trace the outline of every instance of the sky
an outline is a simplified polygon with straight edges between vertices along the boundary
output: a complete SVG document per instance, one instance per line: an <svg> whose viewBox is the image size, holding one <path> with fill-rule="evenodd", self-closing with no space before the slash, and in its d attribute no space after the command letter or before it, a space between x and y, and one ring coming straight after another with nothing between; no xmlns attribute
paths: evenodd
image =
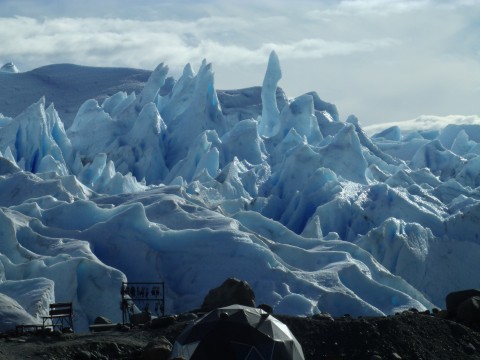
<svg viewBox="0 0 480 360"><path fill-rule="evenodd" d="M204 58L213 63L216 89L230 89L261 85L270 51L275 50L280 58L283 76L279 84L290 98L315 90L323 100L336 104L342 120L354 113L363 125L411 119L421 115L480 114L480 0L324 0L240 0L0 0L0 63L13 62L22 72L53 63L70 63L93 66L133 67L152 70L162 61L169 66L171 75L177 78L188 61L197 69Z"/></svg>

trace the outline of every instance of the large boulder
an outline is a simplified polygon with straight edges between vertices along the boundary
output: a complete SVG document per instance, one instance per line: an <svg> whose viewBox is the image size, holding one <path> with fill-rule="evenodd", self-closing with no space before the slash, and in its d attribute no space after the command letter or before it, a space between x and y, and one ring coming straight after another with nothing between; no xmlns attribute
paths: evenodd
<svg viewBox="0 0 480 360"><path fill-rule="evenodd" d="M112 324L112 322L111 320L107 318L102 316L97 316L94 321L94 325L105 325Z"/></svg>
<svg viewBox="0 0 480 360"><path fill-rule="evenodd" d="M172 344L168 340L168 339L163 336L148 343L143 352L143 359L148 360L166 360L170 359L170 355L172 350Z"/></svg>
<svg viewBox="0 0 480 360"><path fill-rule="evenodd" d="M234 278L227 278L220 286L209 291L202 305L202 310L207 311L236 304L253 307L255 307L255 295L249 284L245 281Z"/></svg>
<svg viewBox="0 0 480 360"><path fill-rule="evenodd" d="M150 323L150 328L155 329L167 327L175 323L176 319L176 317L174 316L162 316L164 317L154 318L152 319Z"/></svg>
<svg viewBox="0 0 480 360"><path fill-rule="evenodd" d="M480 324L480 296L473 296L464 301L458 306L456 319L461 322L467 324L472 324L476 323Z"/></svg>
<svg viewBox="0 0 480 360"><path fill-rule="evenodd" d="M130 323L135 326L139 325L143 325L147 324L151 322L152 318L151 314L147 312L140 312L142 313L138 313L132 314L130 316Z"/></svg>
<svg viewBox="0 0 480 360"><path fill-rule="evenodd" d="M476 289L470 289L449 293L446 297L446 305L449 318L455 318L457 315L457 310L460 304L466 300L472 297L476 296L480 296L480 290Z"/></svg>

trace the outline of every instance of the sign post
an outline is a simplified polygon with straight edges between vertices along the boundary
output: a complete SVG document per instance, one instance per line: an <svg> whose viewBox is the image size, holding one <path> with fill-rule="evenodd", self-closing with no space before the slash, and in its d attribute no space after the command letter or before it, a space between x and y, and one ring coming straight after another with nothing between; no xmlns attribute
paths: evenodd
<svg viewBox="0 0 480 360"><path fill-rule="evenodd" d="M122 322L124 326L127 321L127 317L133 314L136 308L144 312L156 314L158 316L165 316L165 295L164 282L122 282L121 292L122 298L121 308L122 310Z"/></svg>

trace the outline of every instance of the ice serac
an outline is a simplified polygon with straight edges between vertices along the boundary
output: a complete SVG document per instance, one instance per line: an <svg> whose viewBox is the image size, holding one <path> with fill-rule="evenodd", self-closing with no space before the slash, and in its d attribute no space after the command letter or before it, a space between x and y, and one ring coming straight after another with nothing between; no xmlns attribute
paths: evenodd
<svg viewBox="0 0 480 360"><path fill-rule="evenodd" d="M291 129L285 137L279 142L278 141L279 138L272 140L272 138L266 140L265 144L267 148L268 153L270 154L269 159L269 164L272 166L276 166L282 163L291 150L302 144L306 144L305 138L300 136L295 130L296 129Z"/></svg>
<svg viewBox="0 0 480 360"><path fill-rule="evenodd" d="M462 129L455 138L453 142L451 147L451 151L458 155L462 156L467 154L470 150L470 149L476 145L476 143L472 141L469 141L469 138L467 133Z"/></svg>
<svg viewBox="0 0 480 360"><path fill-rule="evenodd" d="M460 132L465 132L469 139L476 143L480 143L480 125L478 122L478 120L473 117L469 118L465 117L462 119L453 119L456 121L448 123L442 127L441 131L438 138L441 143L446 147L450 149L455 141ZM439 119L444 122L445 122L445 119Z"/></svg>
<svg viewBox="0 0 480 360"><path fill-rule="evenodd" d="M10 175L14 173L19 172L20 170L16 164L16 162L10 157L0 157L0 176Z"/></svg>
<svg viewBox="0 0 480 360"><path fill-rule="evenodd" d="M342 239L353 241L391 217L404 220L408 222L417 222L430 229L437 236L442 236L444 232L443 218L447 216L445 209L439 209L418 196L409 194L402 188L391 188L385 184L379 184L368 186L361 186L355 183L344 183L340 192L336 193L332 200L318 207L315 213L321 219L322 233L337 232Z"/></svg>
<svg viewBox="0 0 480 360"><path fill-rule="evenodd" d="M149 78L144 88L140 94L137 98L135 107L138 112L142 111L142 110L146 104L154 102L157 95L161 87L164 85L166 76L168 72L168 67L161 62L155 69Z"/></svg>
<svg viewBox="0 0 480 360"><path fill-rule="evenodd" d="M219 167L225 163L220 157L221 142L216 131L210 130L202 133L193 141L185 158L175 164L166 178L164 182L169 183L178 177L181 177L188 182L195 180L198 175L204 170L212 177L218 176Z"/></svg>
<svg viewBox="0 0 480 360"><path fill-rule="evenodd" d="M340 121L339 114L336 105L325 101L321 99L317 92L313 91L305 94L312 96L314 104L315 111L320 112L326 112L330 115L333 120L337 122Z"/></svg>
<svg viewBox="0 0 480 360"><path fill-rule="evenodd" d="M74 149L80 153L87 161L92 161L96 154L103 152L114 140L118 134L116 122L110 116L110 115L101 108L96 100L92 99L85 102L80 108L71 126L66 132L71 141Z"/></svg>
<svg viewBox="0 0 480 360"><path fill-rule="evenodd" d="M108 158L116 164L117 170L125 174L129 172L139 181L145 180L148 184L158 184L167 176L169 171L165 163L164 159L166 151L165 141L167 128L154 103L150 102L144 106L132 128L127 134L120 137L113 142L107 149Z"/></svg>
<svg viewBox="0 0 480 360"><path fill-rule="evenodd" d="M17 164L21 164L24 170L32 172L38 172L43 158L48 156L58 162L60 168L67 169L67 163L71 158L72 149L59 118L52 106L45 110L45 99L41 98L37 103L33 104L16 118L3 127L0 133L0 150L4 152L9 152ZM66 175L63 171L61 175Z"/></svg>
<svg viewBox="0 0 480 360"><path fill-rule="evenodd" d="M373 135L372 138L375 139L383 139L393 141L400 141L401 139L401 131L399 127L400 126L392 126Z"/></svg>
<svg viewBox="0 0 480 360"><path fill-rule="evenodd" d="M106 98L103 102L101 106L105 112L106 112L112 116L114 115L115 111L116 108L126 100L128 96L127 95L124 91L120 91L111 96Z"/></svg>
<svg viewBox="0 0 480 360"><path fill-rule="evenodd" d="M95 156L92 162L87 164L78 175L79 179L93 190L99 193L109 194L128 193L145 190L145 185L137 181L130 172L124 175L116 171L114 163L111 161L107 161L107 155L104 153L100 153Z"/></svg>
<svg viewBox="0 0 480 360"><path fill-rule="evenodd" d="M44 278L32 278L32 279L13 281L8 279L0 284L0 293L10 297L14 300L30 315L35 319L34 323L42 323L41 316L48 316L47 310L50 303L54 302L55 297L54 290L54 283L52 280Z"/></svg>
<svg viewBox="0 0 480 360"><path fill-rule="evenodd" d="M480 244L480 230L478 226L478 222L480 218L480 202L476 202L473 204L467 204L463 211L448 218L445 222L446 232L449 238L456 239L460 241L466 241L478 244Z"/></svg>
<svg viewBox="0 0 480 360"><path fill-rule="evenodd" d="M480 156L475 156L467 161L463 168L461 169L456 178L462 185L468 186L472 188L476 188L480 186Z"/></svg>
<svg viewBox="0 0 480 360"><path fill-rule="evenodd" d="M473 275L480 270L480 265L475 259L480 250L479 245L465 241L460 242L452 240L438 238L434 236L430 230L416 223L409 223L389 217L380 227L373 229L356 243L369 252L384 266L392 273L400 276L422 292L433 303L441 309L444 305L445 292L451 292L459 289L474 288L476 279ZM455 276L466 267L469 275L464 277Z"/></svg>
<svg viewBox="0 0 480 360"><path fill-rule="evenodd" d="M275 136L276 138L283 139L291 129L295 129L296 133L301 136L306 138L307 142L312 145L319 145L323 137L318 126L317 119L314 114L313 98L309 95L304 95L297 98L288 105L283 108L278 121L278 131Z"/></svg>
<svg viewBox="0 0 480 360"><path fill-rule="evenodd" d="M320 148L318 151L322 159L323 166L331 169L338 175L343 177L344 179L354 181L363 184L367 183L366 174L368 163L363 155L360 141L353 125L347 125L340 130L335 136L330 143Z"/></svg>
<svg viewBox="0 0 480 360"><path fill-rule="evenodd" d="M66 166L68 166L74 162L73 153L73 148L70 140L67 135L62 121L59 116L52 102L45 111L47 122L48 133L60 149ZM54 154L51 155L55 160L59 161L61 160L59 156L53 156Z"/></svg>
<svg viewBox="0 0 480 360"><path fill-rule="evenodd" d="M459 173L465 162L465 159L461 158L460 156L456 155L449 150L443 147L439 140L435 140L421 147L413 157L411 163L412 168L417 169L425 167L429 168L433 174L440 176L440 179L444 181L452 177L454 177Z"/></svg>
<svg viewBox="0 0 480 360"><path fill-rule="evenodd" d="M227 199L249 198L249 194L245 191L245 187L242 182L240 175L241 173L246 171L245 165L240 162L235 157L231 162L226 165L215 179L218 185L215 184L215 188Z"/></svg>
<svg viewBox="0 0 480 360"><path fill-rule="evenodd" d="M183 112L167 123L168 131L168 147L166 161L168 167L170 168L187 155L192 139L196 137L206 130L215 130L221 137L227 130L214 86L214 75L212 65L204 62L195 78L194 90L188 103Z"/></svg>
<svg viewBox="0 0 480 360"><path fill-rule="evenodd" d="M282 76L280 64L278 57L275 51L272 50L269 57L267 68L262 87L261 97L262 99L262 116L259 125L259 131L262 136L270 137L276 134L278 130L278 123L280 115L276 100L276 93L277 85Z"/></svg>
<svg viewBox="0 0 480 360"><path fill-rule="evenodd" d="M261 164L267 157L265 146L262 139L260 137L258 131L258 123L252 119L239 121L230 131L223 135L221 140L223 145L223 149L225 160L229 161L233 160L233 157L237 157L240 160L245 160L252 164Z"/></svg>
<svg viewBox="0 0 480 360"><path fill-rule="evenodd" d="M0 72L11 73L19 73L19 71L15 64L11 62L9 62L5 64L0 68Z"/></svg>
<svg viewBox="0 0 480 360"><path fill-rule="evenodd" d="M315 229L318 229L318 233L322 234L320 217L314 214L317 207L333 199L335 195L340 191L341 185L336 176L331 170L324 168L318 168L309 179L303 188L290 199L279 220L290 229L298 233L303 233L308 228L315 224ZM318 236L321 238L324 236Z"/></svg>
<svg viewBox="0 0 480 360"><path fill-rule="evenodd" d="M0 113L0 128L4 127L6 125L12 121L12 118L5 116L4 115Z"/></svg>
<svg viewBox="0 0 480 360"><path fill-rule="evenodd" d="M2 319L0 322L0 331L4 332L9 331L15 329L16 325L23 324L40 324L39 320L29 314L18 302L4 294L0 292L0 318Z"/></svg>
<svg viewBox="0 0 480 360"><path fill-rule="evenodd" d="M273 194L283 199L289 199L298 191L302 189L310 181L310 177L314 174L315 169L321 168L323 164L321 156L316 152L307 144L301 144L293 149L284 160L284 161L276 173L276 176L271 178L269 183L265 184L263 191L265 195L269 194Z"/></svg>
<svg viewBox="0 0 480 360"><path fill-rule="evenodd" d="M259 214L250 212L240 212L234 216L245 227L251 231L272 241L265 243L282 261L284 265L299 271L303 271L305 280L317 285L304 290L303 294L312 292L316 294L317 303L313 310L319 309L334 314L340 314L354 304L363 314L379 315L383 313L390 313L393 308L399 309L410 304L421 307L430 306L428 301L402 279L393 276L375 262L368 253L354 245L341 241L313 239L307 239L291 232L279 223L269 219L262 219ZM279 302L278 307L282 308L295 294L295 290L291 288L292 291ZM301 303L311 302L312 297L303 295ZM375 299L371 292L380 291L383 295ZM330 285L337 287L338 291L329 291Z"/></svg>
<svg viewBox="0 0 480 360"><path fill-rule="evenodd" d="M121 111L117 111L116 116L120 128L124 133L130 130L138 120L137 118L143 109L148 103L152 103L156 101L156 98L160 89L164 84L166 76L168 72L168 67L162 63L157 66L148 79L148 80L140 94L135 97L134 101L126 102L124 107Z"/></svg>
<svg viewBox="0 0 480 360"><path fill-rule="evenodd" d="M383 162L397 166L401 164L399 160L381 151L368 137L361 127L358 119L355 115L350 115L345 122L352 124L355 128L355 130L362 146L366 148L373 156L379 158Z"/></svg>
<svg viewBox="0 0 480 360"><path fill-rule="evenodd" d="M99 313L109 313L109 317L119 319L118 311L112 307L111 309L106 308L112 301L112 295L118 292L121 281L126 278L117 270L109 268L102 264L98 260L92 253L88 244L84 241L54 237L55 231L47 235L41 232L48 232L48 227L32 229L32 218L12 211L0 211L1 237L0 273L1 272L0 292L14 298L13 305L18 304L33 318L30 323L36 323L40 321L39 316L48 314L48 304L55 302L73 302L75 328L80 331L85 331ZM34 221L43 221L42 216L48 216L48 205L44 214L38 213L39 217ZM20 319L18 323L25 323L27 319ZM120 301L118 294L116 302ZM4 322L2 317L2 326Z"/></svg>
<svg viewBox="0 0 480 360"><path fill-rule="evenodd" d="M373 139L372 140L379 149L385 153L397 159L405 161L410 161L412 158L420 148L430 142L423 138L404 139L397 141L386 140L383 138Z"/></svg>
<svg viewBox="0 0 480 360"><path fill-rule="evenodd" d="M160 97L158 105L161 115L165 119L167 126L189 106L190 100L194 90L195 74L190 63L187 63L184 68L182 75L175 84L169 97L165 98Z"/></svg>

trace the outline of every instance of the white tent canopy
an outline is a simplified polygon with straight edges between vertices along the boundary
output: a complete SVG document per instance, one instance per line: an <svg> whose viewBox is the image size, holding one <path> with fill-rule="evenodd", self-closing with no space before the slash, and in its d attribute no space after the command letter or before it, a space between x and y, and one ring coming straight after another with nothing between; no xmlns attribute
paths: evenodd
<svg viewBox="0 0 480 360"><path fill-rule="evenodd" d="M189 325L176 340L172 353L172 357L182 357L188 360L213 359L270 360L304 360L302 348L287 326L261 309L238 305L230 306L216 309Z"/></svg>

